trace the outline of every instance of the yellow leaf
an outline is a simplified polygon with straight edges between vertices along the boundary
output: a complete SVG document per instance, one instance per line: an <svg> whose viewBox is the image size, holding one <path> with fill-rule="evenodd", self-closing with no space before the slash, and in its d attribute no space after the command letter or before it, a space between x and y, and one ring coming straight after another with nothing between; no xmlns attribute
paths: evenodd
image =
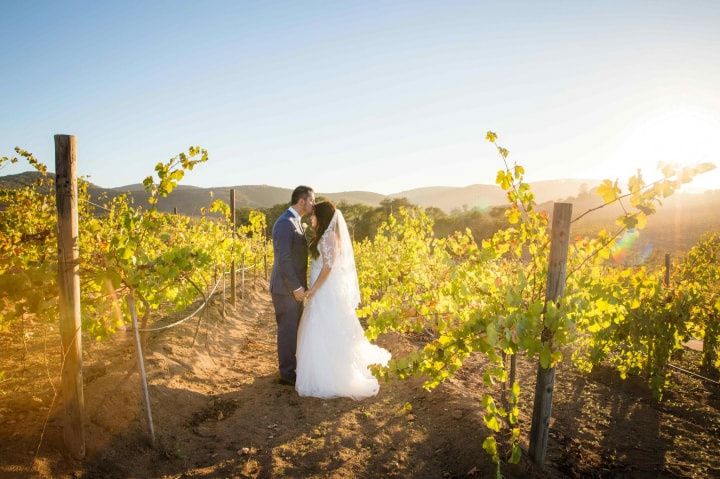
<svg viewBox="0 0 720 479"><path fill-rule="evenodd" d="M609 180L605 179L597 188L598 195L600 195L604 202L608 203L616 200L618 195L620 191L618 187Z"/></svg>
<svg viewBox="0 0 720 479"><path fill-rule="evenodd" d="M648 216L641 212L637 214L636 219L637 219L637 223L634 228L641 229L642 229L646 227L647 223L647 217Z"/></svg>
<svg viewBox="0 0 720 479"><path fill-rule="evenodd" d="M516 208L511 208L506 211L506 216L510 224L517 224L519 221L521 216L521 212Z"/></svg>

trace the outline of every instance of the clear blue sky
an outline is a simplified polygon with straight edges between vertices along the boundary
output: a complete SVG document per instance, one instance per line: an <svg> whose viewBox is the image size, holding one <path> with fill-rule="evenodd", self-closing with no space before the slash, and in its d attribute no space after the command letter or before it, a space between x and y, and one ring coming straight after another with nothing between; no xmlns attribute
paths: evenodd
<svg viewBox="0 0 720 479"><path fill-rule="evenodd" d="M112 186L139 182L155 165L194 143L209 148L211 160L184 180L195 185L266 184L289 187L305 182L324 192L358 189L389 193L420 186L492 183L498 162L489 144L483 141L485 131L492 128L528 171L531 180L572 177L592 178L625 176L639 167L651 168L660 160L720 162L720 1L409 2L175 2L49 2L4 0L0 5L0 155L9 155L16 144L53 163L53 133L78 135L80 172L99 185ZM716 171L699 183L700 188L720 187L720 174ZM19 168L5 168L0 174L19 172Z"/></svg>

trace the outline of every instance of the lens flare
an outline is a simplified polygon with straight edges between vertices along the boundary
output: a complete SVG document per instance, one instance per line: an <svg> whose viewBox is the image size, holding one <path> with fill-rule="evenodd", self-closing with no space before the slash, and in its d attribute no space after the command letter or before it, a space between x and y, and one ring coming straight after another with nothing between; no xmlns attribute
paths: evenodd
<svg viewBox="0 0 720 479"><path fill-rule="evenodd" d="M636 265L644 263L649 259L653 251L653 245L648 243L641 247L638 241L640 234L637 229L630 229L625 232L614 244L611 249L611 257L614 262L618 264L631 264Z"/></svg>

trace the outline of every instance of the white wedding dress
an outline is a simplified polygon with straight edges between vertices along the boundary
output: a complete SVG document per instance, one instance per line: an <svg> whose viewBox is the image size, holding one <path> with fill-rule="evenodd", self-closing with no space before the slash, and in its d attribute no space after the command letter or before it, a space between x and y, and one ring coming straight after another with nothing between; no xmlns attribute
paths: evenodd
<svg viewBox="0 0 720 479"><path fill-rule="evenodd" d="M300 396L309 396L323 398L346 397L358 400L376 395L379 390L378 380L369 371L368 366L372 364L387 364L391 356L388 351L370 343L366 337L354 310L361 300L351 242L345 221L340 211L336 210L330 224L318 243L319 257L312 261L309 284L314 285L325 263L332 268L326 280L307 302L299 325L297 345L296 389Z"/></svg>

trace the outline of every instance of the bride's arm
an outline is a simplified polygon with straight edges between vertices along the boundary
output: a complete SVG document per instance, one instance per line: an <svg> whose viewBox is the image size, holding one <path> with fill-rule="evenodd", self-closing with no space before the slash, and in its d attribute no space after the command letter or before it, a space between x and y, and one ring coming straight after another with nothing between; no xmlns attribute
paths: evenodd
<svg viewBox="0 0 720 479"><path fill-rule="evenodd" d="M322 285L325 281L329 275L331 270L331 266L323 265L322 269L318 277L311 288L309 290L306 295L307 300L308 299L313 296Z"/></svg>
<svg viewBox="0 0 720 479"><path fill-rule="evenodd" d="M332 269L332 265L338 243L337 233L328 236L328 240L334 243L331 245L320 245L321 254L323 259L323 266L318 277L312 286L307 292L306 297L308 299L313 296L326 280Z"/></svg>

